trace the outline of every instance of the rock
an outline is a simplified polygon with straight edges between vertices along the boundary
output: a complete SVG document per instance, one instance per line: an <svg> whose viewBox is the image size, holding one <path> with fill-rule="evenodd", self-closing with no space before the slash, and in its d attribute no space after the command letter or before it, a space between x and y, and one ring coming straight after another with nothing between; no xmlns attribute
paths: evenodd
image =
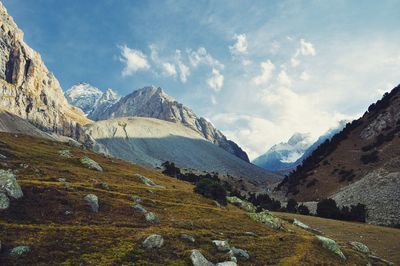
<svg viewBox="0 0 400 266"><path fill-rule="evenodd" d="M66 178L58 178L57 181L59 182L63 182L63 183L67 182Z"/></svg>
<svg viewBox="0 0 400 266"><path fill-rule="evenodd" d="M101 166L98 163L86 156L85 156L81 158L80 161L84 166L90 169L102 172L103 170Z"/></svg>
<svg viewBox="0 0 400 266"><path fill-rule="evenodd" d="M296 219L294 219L293 224L297 226L306 230L310 229L311 228L307 225L303 223Z"/></svg>
<svg viewBox="0 0 400 266"><path fill-rule="evenodd" d="M8 198L6 194L2 193L0 193L0 211L3 210L8 209L10 204L9 198Z"/></svg>
<svg viewBox="0 0 400 266"><path fill-rule="evenodd" d="M8 158L4 155L0 154L0 159L5 160L3 159L7 159Z"/></svg>
<svg viewBox="0 0 400 266"><path fill-rule="evenodd" d="M256 233L252 232L245 232L245 235L256 237L258 236Z"/></svg>
<svg viewBox="0 0 400 266"><path fill-rule="evenodd" d="M250 258L250 257L247 251L245 250L233 247L232 247L230 251L230 253L229 251L231 257L241 257L247 260Z"/></svg>
<svg viewBox="0 0 400 266"><path fill-rule="evenodd" d="M10 252L10 255L14 257L20 256L30 252L31 250L29 246L16 246L18 247L14 247Z"/></svg>
<svg viewBox="0 0 400 266"><path fill-rule="evenodd" d="M255 213L248 213L249 217L254 220L260 223L267 225L273 229L279 229L282 227L282 223L280 219L273 216L270 212L266 211L261 211L263 212Z"/></svg>
<svg viewBox="0 0 400 266"><path fill-rule="evenodd" d="M193 265L194 266L214 266L214 264L209 261L202 255L200 251L196 250L192 250L192 252L190 258Z"/></svg>
<svg viewBox="0 0 400 266"><path fill-rule="evenodd" d="M364 244L359 242L354 241L350 241L349 243L353 249L362 253L368 254L369 252L370 254L370 251L368 247Z"/></svg>
<svg viewBox="0 0 400 266"><path fill-rule="evenodd" d="M109 190L109 185L105 182L99 182L101 183L97 183L95 186L98 188L106 190Z"/></svg>
<svg viewBox="0 0 400 266"><path fill-rule="evenodd" d="M72 147L79 148L83 147L83 144L73 139L69 139L68 141L68 145Z"/></svg>
<svg viewBox="0 0 400 266"><path fill-rule="evenodd" d="M214 200L215 201L213 201L216 207L221 208L222 208L222 206L219 202Z"/></svg>
<svg viewBox="0 0 400 266"><path fill-rule="evenodd" d="M227 197L227 201L232 204L248 212L254 212L256 211L256 207L251 203L247 201L241 199L235 196L233 197Z"/></svg>
<svg viewBox="0 0 400 266"><path fill-rule="evenodd" d="M84 197L84 200L88 202L90 206L92 211L96 213L98 212L99 208L98 197L96 195L92 194L89 194Z"/></svg>
<svg viewBox="0 0 400 266"><path fill-rule="evenodd" d="M163 245L164 244L164 240L162 236L157 234L152 234L145 239L142 244L144 248L149 249L157 248L161 248Z"/></svg>
<svg viewBox="0 0 400 266"><path fill-rule="evenodd" d="M237 266L237 263L233 261L227 261L225 262L217 263L217 266Z"/></svg>
<svg viewBox="0 0 400 266"><path fill-rule="evenodd" d="M72 156L71 152L69 151L71 150L61 150L57 153L62 157L67 158L71 158Z"/></svg>
<svg viewBox="0 0 400 266"><path fill-rule="evenodd" d="M228 241L214 240L212 242L214 246L217 250L222 252L229 251L230 251L230 247Z"/></svg>
<svg viewBox="0 0 400 266"><path fill-rule="evenodd" d="M193 236L186 234L182 234L181 233L180 238L188 241L192 243L195 243L195 238Z"/></svg>
<svg viewBox="0 0 400 266"><path fill-rule="evenodd" d="M377 262L383 263L388 266L395 266L395 264L389 261L374 255L368 255L368 259L369 258L374 261Z"/></svg>
<svg viewBox="0 0 400 266"><path fill-rule="evenodd" d="M145 217L146 221L151 223L154 224L159 224L160 222L159 218L152 212L147 212L145 215Z"/></svg>
<svg viewBox="0 0 400 266"><path fill-rule="evenodd" d="M134 211L141 213L145 213L147 212L145 208L140 204L137 204L133 206Z"/></svg>
<svg viewBox="0 0 400 266"><path fill-rule="evenodd" d="M148 186L155 187L162 187L164 186L157 185L155 182L148 178L144 176L139 174L135 174L134 176L136 177L142 182L146 185Z"/></svg>
<svg viewBox="0 0 400 266"><path fill-rule="evenodd" d="M142 201L142 199L137 195L133 195L132 194L131 199L137 203L141 203Z"/></svg>
<svg viewBox="0 0 400 266"><path fill-rule="evenodd" d="M5 194L9 197L16 199L23 197L23 193L17 181L13 172L11 171L0 170L0 192Z"/></svg>
<svg viewBox="0 0 400 266"><path fill-rule="evenodd" d="M344 260L346 260L346 258L335 241L329 238L321 236L317 236L318 240L322 243L323 247L329 250L335 254L337 255Z"/></svg>

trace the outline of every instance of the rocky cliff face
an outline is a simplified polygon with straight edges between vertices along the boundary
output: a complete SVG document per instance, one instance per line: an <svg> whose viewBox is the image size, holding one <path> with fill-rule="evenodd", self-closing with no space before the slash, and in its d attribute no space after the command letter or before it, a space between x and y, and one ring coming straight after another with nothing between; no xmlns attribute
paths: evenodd
<svg viewBox="0 0 400 266"><path fill-rule="evenodd" d="M30 48L23 40L23 33L17 26L0 1L0 108L26 119L40 129L75 138L81 141L85 141L86 136L83 132L81 125L88 122L81 110L70 106L64 96L59 83L52 73L47 69L38 53Z"/></svg>
<svg viewBox="0 0 400 266"><path fill-rule="evenodd" d="M200 133L206 139L222 148L232 154L248 162L249 162L247 154L236 144L228 139L208 121L206 119L199 117L190 109L179 103L169 96L160 88L150 86L136 91L122 98L118 102L101 112L97 112L90 116L93 120L103 120L111 118L126 117L149 117L182 124Z"/></svg>

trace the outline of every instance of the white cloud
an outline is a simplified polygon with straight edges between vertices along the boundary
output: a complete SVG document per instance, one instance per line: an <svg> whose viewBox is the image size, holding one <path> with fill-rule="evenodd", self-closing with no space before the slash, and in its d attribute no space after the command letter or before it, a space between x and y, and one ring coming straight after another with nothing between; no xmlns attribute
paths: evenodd
<svg viewBox="0 0 400 266"><path fill-rule="evenodd" d="M290 87L292 85L292 81L290 77L287 74L285 70L281 70L279 74L277 79L279 83L281 86Z"/></svg>
<svg viewBox="0 0 400 266"><path fill-rule="evenodd" d="M280 45L278 41L274 41L271 43L270 52L270 53L275 54L279 51Z"/></svg>
<svg viewBox="0 0 400 266"><path fill-rule="evenodd" d="M270 79L275 68L274 64L269 60L266 61L261 63L260 66L261 70L261 74L253 78L253 82L257 85L259 85L266 82Z"/></svg>
<svg viewBox="0 0 400 266"><path fill-rule="evenodd" d="M235 34L233 38L235 41L234 45L233 46L229 46L229 49L231 53L233 56L247 54L247 50L248 46L246 35L244 33L242 34Z"/></svg>
<svg viewBox="0 0 400 266"><path fill-rule="evenodd" d="M175 67L176 66L170 63L166 62L164 63L162 63L162 67L164 71L162 71L166 74L164 75L176 77L177 76L177 72Z"/></svg>
<svg viewBox="0 0 400 266"><path fill-rule="evenodd" d="M316 51L312 43L310 42L308 42L303 39L301 39L300 42L300 46L299 50L302 55L306 56L311 55L309 56L314 56L316 55Z"/></svg>
<svg viewBox="0 0 400 266"><path fill-rule="evenodd" d="M292 67L295 67L299 65L300 64L300 60L297 59L297 57L293 57L292 59L291 57L291 63Z"/></svg>
<svg viewBox="0 0 400 266"><path fill-rule="evenodd" d="M211 77L207 80L207 84L215 91L217 92L220 91L223 85L224 81L224 77L217 69L213 68Z"/></svg>
<svg viewBox="0 0 400 266"><path fill-rule="evenodd" d="M129 76L140 70L146 70L150 68L150 66L146 56L140 51L135 49L131 49L125 45L118 48L122 49L121 50L121 54L120 61L124 63L125 65L124 69L122 71L122 76Z"/></svg>
<svg viewBox="0 0 400 266"><path fill-rule="evenodd" d="M214 106L215 105L218 103L214 95L211 95L211 102Z"/></svg>
<svg viewBox="0 0 400 266"><path fill-rule="evenodd" d="M188 66L182 62L181 56L181 52L180 50L176 50L175 55L176 64L177 64L179 72L179 77L182 83L186 83L187 79L188 78L190 74L190 70Z"/></svg>
<svg viewBox="0 0 400 266"><path fill-rule="evenodd" d="M303 71L300 76L299 78L303 81L307 81L312 77L305 71Z"/></svg>
<svg viewBox="0 0 400 266"><path fill-rule="evenodd" d="M219 60L213 58L207 51L204 47L200 47L196 51L189 49L187 51L189 59L190 62L192 66L196 68L200 65L207 65L215 68L222 69L224 68L224 65L218 61Z"/></svg>

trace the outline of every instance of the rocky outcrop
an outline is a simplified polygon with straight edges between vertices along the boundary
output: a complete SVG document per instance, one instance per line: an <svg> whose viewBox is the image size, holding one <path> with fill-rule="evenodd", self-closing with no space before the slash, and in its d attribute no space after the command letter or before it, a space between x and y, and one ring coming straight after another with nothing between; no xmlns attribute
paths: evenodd
<svg viewBox="0 0 400 266"><path fill-rule="evenodd" d="M111 118L124 117L150 117L181 124L198 132L206 139L238 157L248 162L250 161L246 153L236 144L228 139L208 121L206 119L199 117L191 110L167 95L162 89L151 86L136 91L122 98L116 103L102 112L94 112L90 117L94 120L103 120Z"/></svg>
<svg viewBox="0 0 400 266"><path fill-rule="evenodd" d="M59 83L52 73L47 69L39 54L28 46L23 39L23 33L17 26L3 5L0 2L0 108L5 110L27 120L40 129L48 132L52 132L79 140L84 143L88 138L83 132L81 125L86 124L89 120L85 118L81 110L75 107L70 106L64 96Z"/></svg>

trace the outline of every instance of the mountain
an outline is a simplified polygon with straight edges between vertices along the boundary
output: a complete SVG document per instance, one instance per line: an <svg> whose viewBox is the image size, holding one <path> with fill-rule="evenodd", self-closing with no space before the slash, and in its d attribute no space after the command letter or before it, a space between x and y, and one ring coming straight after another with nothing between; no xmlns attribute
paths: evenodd
<svg viewBox="0 0 400 266"><path fill-rule="evenodd" d="M222 132L218 130L208 121L205 118L199 117L190 109L178 102L168 95L160 88L150 86L135 91L116 102L112 105L105 108L99 108L91 113L89 117L94 120L103 120L121 117L146 117L155 118L167 121L181 124L200 133L206 139L232 154L242 159L247 162L249 162L247 154L235 143L227 139Z"/></svg>
<svg viewBox="0 0 400 266"><path fill-rule="evenodd" d="M79 108L82 109L88 118L94 119L100 115L108 109L112 105L118 101L121 97L114 91L110 88L103 92L99 89L87 83L80 83L73 86L65 92L65 96L70 104Z"/></svg>
<svg viewBox="0 0 400 266"><path fill-rule="evenodd" d="M296 163L302 156L305 152L312 144L310 134L295 133L288 141L287 143L280 143L273 146L264 154L253 160L254 164L268 170L284 174L288 173L292 169L296 167Z"/></svg>
<svg viewBox="0 0 400 266"><path fill-rule="evenodd" d="M140 117L130 117L126 118L119 118L104 120L86 126L86 132L92 136L97 142L107 148L107 152L120 158L144 165L148 165L154 167L160 167L163 162L168 161L174 162L178 167L209 172L217 172L222 175L229 175L260 184L271 184L280 181L281 177L249 163L220 148L204 138L202 134L179 123L169 122L159 119Z"/></svg>
<svg viewBox="0 0 400 266"><path fill-rule="evenodd" d="M17 26L0 1L0 108L20 117L28 121L42 130L59 134L75 138L83 142L87 137L83 132L81 125L88 123L89 121L80 109L70 106L64 96L59 83L52 73L47 69L39 54L28 46L23 39L23 33Z"/></svg>
<svg viewBox="0 0 400 266"><path fill-rule="evenodd" d="M301 201L317 201L324 198L334 198L340 206L361 203L366 205L368 213L367 221L371 223L390 225L397 225L400 218L400 201L400 155L399 151L400 141L400 85L388 93L386 93L382 99L371 105L362 117L347 124L343 130L324 142L291 174L279 185L280 190L285 192L288 197Z"/></svg>

